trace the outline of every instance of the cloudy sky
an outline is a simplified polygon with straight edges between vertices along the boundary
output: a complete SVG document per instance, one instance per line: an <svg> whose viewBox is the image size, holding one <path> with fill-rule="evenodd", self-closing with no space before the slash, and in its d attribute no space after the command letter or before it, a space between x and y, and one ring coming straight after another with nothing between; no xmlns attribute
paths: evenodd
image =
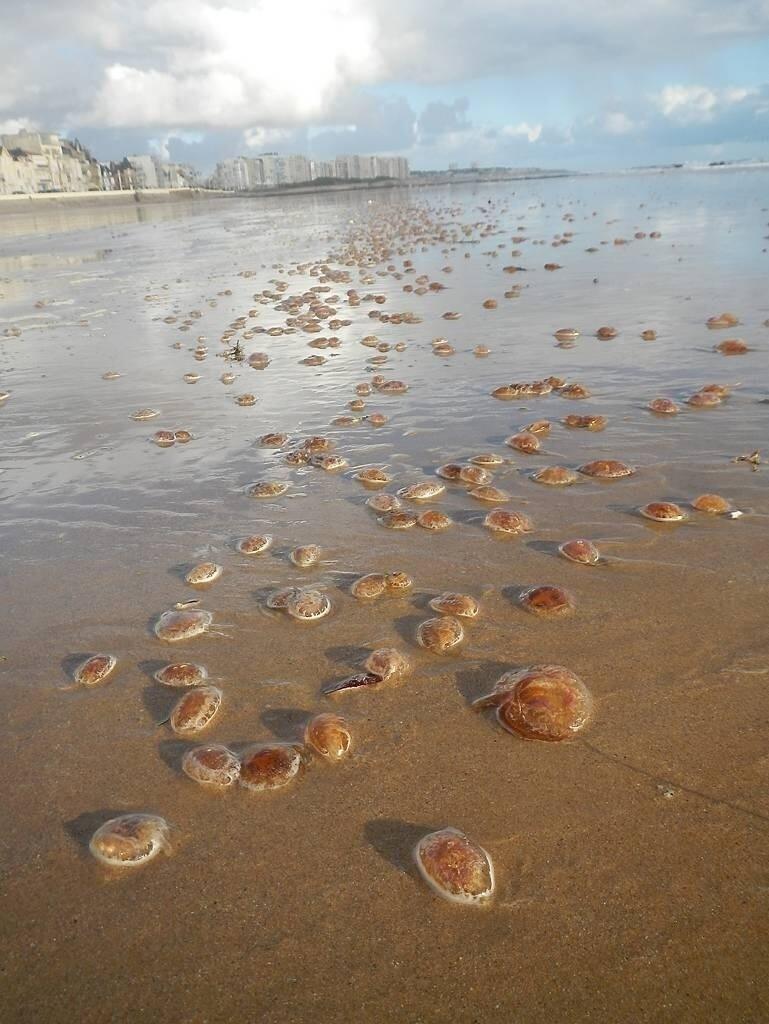
<svg viewBox="0 0 769 1024"><path fill-rule="evenodd" d="M769 0L513 0L48 0L1 0L0 133L28 126L78 137L102 160L151 151L210 170L218 158L266 151L301 152L321 158L349 152L403 154L419 169L445 168L449 163L601 169L656 163L769 156Z"/></svg>

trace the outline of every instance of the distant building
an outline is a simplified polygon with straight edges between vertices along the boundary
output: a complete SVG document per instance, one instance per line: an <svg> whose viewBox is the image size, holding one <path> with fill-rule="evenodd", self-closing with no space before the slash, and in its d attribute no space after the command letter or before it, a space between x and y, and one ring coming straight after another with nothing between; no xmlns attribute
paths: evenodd
<svg viewBox="0 0 769 1024"><path fill-rule="evenodd" d="M62 140L58 135L51 133L20 132L0 136L0 145L4 151L2 177L0 181L0 192L5 193L71 192L97 190L101 189L101 177L98 165L83 146L77 141Z"/></svg>
<svg viewBox="0 0 769 1024"><path fill-rule="evenodd" d="M142 155L133 155L125 157L135 172L136 178L136 188L141 189L153 189L159 187L157 171L154 158L151 155L146 154Z"/></svg>

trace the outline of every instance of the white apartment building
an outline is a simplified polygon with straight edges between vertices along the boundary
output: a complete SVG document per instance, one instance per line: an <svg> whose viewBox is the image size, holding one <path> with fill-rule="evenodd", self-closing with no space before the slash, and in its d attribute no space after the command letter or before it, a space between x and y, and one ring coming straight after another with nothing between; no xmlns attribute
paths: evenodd
<svg viewBox="0 0 769 1024"><path fill-rule="evenodd" d="M154 158L147 154L142 155L130 155L126 158L136 173L136 188L141 189L159 188L156 164Z"/></svg>
<svg viewBox="0 0 769 1024"><path fill-rule="evenodd" d="M72 192L99 189L101 185L98 165L80 144L62 140L57 134L45 133L21 132L0 136L0 146L3 150L2 167L0 174L0 193Z"/></svg>

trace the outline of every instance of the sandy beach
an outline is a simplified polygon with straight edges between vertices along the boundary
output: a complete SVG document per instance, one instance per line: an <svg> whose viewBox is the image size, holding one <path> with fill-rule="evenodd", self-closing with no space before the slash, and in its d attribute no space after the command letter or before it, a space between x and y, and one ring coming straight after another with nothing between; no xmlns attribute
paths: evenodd
<svg viewBox="0 0 769 1024"><path fill-rule="evenodd" d="M279 201L42 204L0 219L0 412L2 772L0 1016L9 1024L135 1022L444 1022L758 1022L769 1018L767 899L769 895L769 581L769 435L766 169L709 175L621 176L286 197ZM352 731L351 755L336 765L308 753L300 777L272 793L198 786L181 771L182 756L199 743L222 743L239 755L255 742L302 743L306 722L319 711L342 714ZM492 711L472 708L504 672L541 663L566 666L584 682L594 702L590 721L565 742L540 742L504 731ZM427 887L413 864L415 843L446 825L465 831L493 860L497 889L482 906L455 906ZM137 868L107 868L92 857L88 841L103 822L131 811L160 815L170 824L170 851ZM172 660L200 663L223 694L222 710L199 737L176 736L166 721L181 692L158 684L152 674ZM498 506L531 518L531 533L498 537L483 524L494 505L435 473L445 463L468 467L480 453L497 454L489 484L505 493ZM481 606L458 647L443 656L419 646L416 632L442 591L472 595ZM448 529L387 529L365 501L428 480L446 484L433 501L402 504L413 516L431 508L450 517ZM411 665L403 679L330 697L324 691L383 647L401 650ZM193 599L213 613L215 629L181 644L164 644L153 632L161 612ZM267 607L268 596L283 587L320 589L332 612L308 623ZM553 619L532 614L520 600L527 588L548 584L567 590L575 609ZM349 591L361 575L400 571L412 577L412 589L368 602ZM72 669L96 652L116 656L118 668L101 687L73 687ZM285 457L321 435L346 462L336 473ZM575 537L594 541L602 562L584 566L561 557L558 546ZM186 572L207 560L223 566L221 578L203 590L185 584ZM579 467L611 458L633 470L624 479L596 480ZM682 522L652 522L638 511L658 502L678 505ZM307 543L322 547L320 565L297 569L288 552ZM558 488L533 478L553 465L574 470L576 483ZM236 542L255 533L275 538L264 555L243 556ZM501 401L496 388L549 379L561 383ZM379 492L363 487L354 473L377 466L391 479ZM722 495L734 517L697 511L700 494ZM259 480L286 483L286 493L261 501L246 493ZM531 455L505 442L544 419ZM159 448L155 431L190 431L191 441ZM724 387L710 408L687 402L713 383ZM602 431L564 425L575 416L606 416ZM745 341L745 354L726 356L716 347L729 338ZM727 310L738 323L714 330L706 321ZM678 412L659 416L647 405L670 398ZM404 394L384 391L377 376L406 383ZM259 444L273 430L289 436L281 448ZM249 366L251 354L266 353L265 369ZM569 400L569 383L590 394Z"/></svg>

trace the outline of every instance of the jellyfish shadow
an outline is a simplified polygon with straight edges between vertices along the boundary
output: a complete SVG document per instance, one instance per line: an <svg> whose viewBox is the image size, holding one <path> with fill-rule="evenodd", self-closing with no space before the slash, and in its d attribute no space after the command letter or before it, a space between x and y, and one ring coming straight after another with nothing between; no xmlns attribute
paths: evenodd
<svg viewBox="0 0 769 1024"><path fill-rule="evenodd" d="M130 812L126 807L120 808L108 808L85 812L63 823L64 830L73 842L77 844L83 852L88 852L90 841L95 831L108 820Z"/></svg>
<svg viewBox="0 0 769 1024"><path fill-rule="evenodd" d="M301 742L305 726L312 716L313 712L300 708L293 707L291 708L269 708L263 711L260 716L260 721L273 735L276 739L285 742Z"/></svg>
<svg viewBox="0 0 769 1024"><path fill-rule="evenodd" d="M366 822L363 831L366 840L383 860L405 874L418 878L418 873L413 857L413 852L416 845L424 836L442 827L444 823L437 824L419 824L395 819L381 818Z"/></svg>
<svg viewBox="0 0 769 1024"><path fill-rule="evenodd" d="M456 683L457 689L470 707L474 702L492 692L494 684L504 673L519 667L508 662L502 662L490 660L481 660L472 668L468 667L456 673Z"/></svg>

